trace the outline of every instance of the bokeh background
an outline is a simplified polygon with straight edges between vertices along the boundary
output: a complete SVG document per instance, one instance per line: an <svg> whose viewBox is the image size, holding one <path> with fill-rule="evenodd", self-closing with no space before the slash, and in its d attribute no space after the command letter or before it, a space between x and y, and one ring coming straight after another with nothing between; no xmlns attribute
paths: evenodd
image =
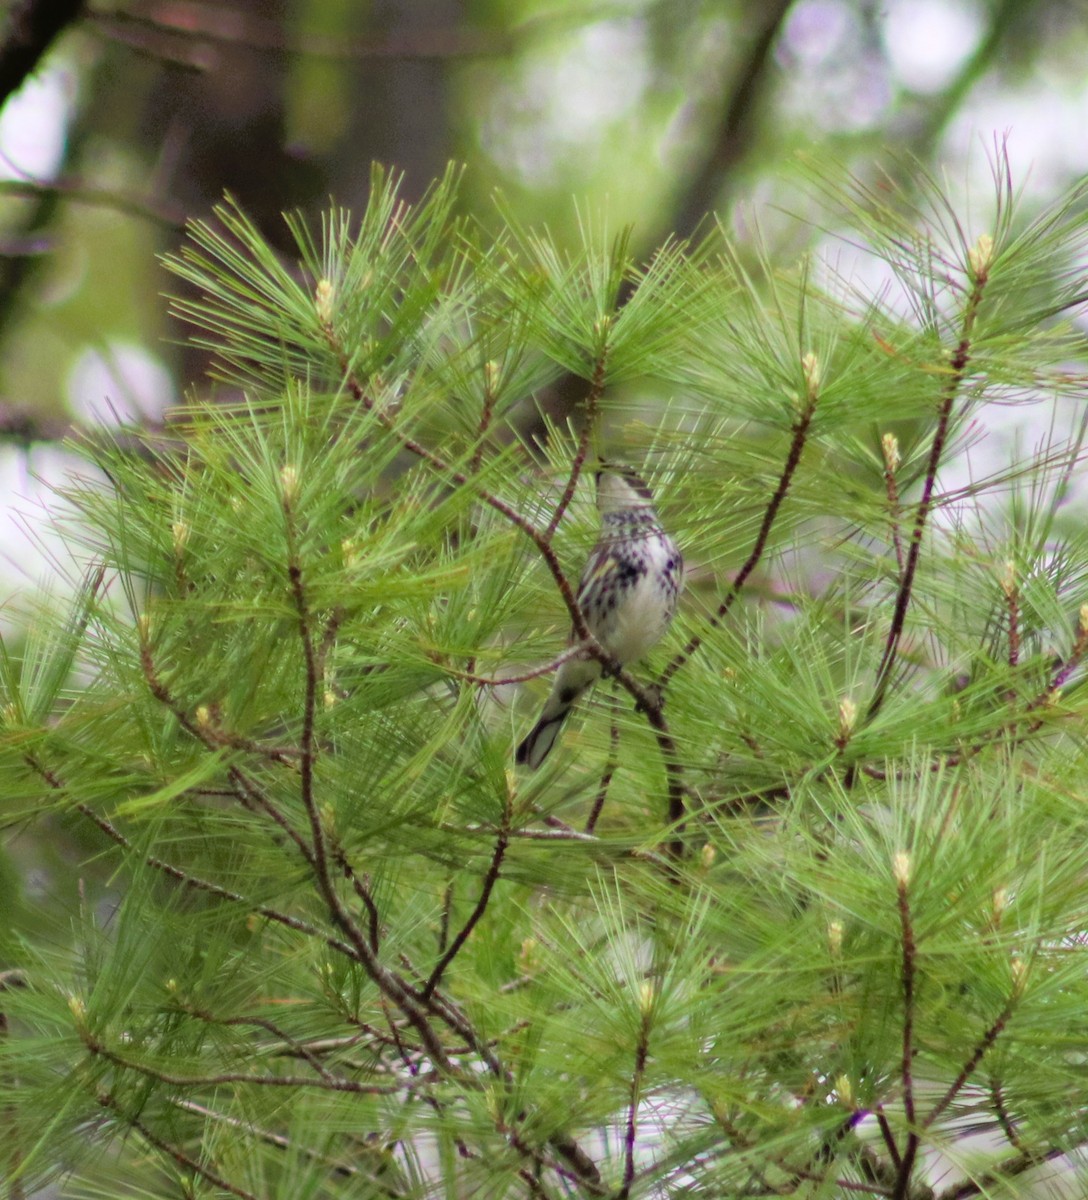
<svg viewBox="0 0 1088 1200"><path fill-rule="evenodd" d="M461 203L487 223L497 189L519 219L546 222L560 238L575 230L574 198L636 227L636 243L648 250L672 233L689 236L712 211L744 246L758 237L771 257L792 258L813 239L811 200L799 182L806 163L840 163L842 173L890 170L909 188L911 156L942 177L953 195L990 192L988 154L1002 138L1030 203L1050 201L1084 172L1088 153L1087 5L1079 0L377 0L22 0L8 5L0 50L0 597L11 596L54 570L60 549L44 526L50 483L73 466L62 443L82 422L128 420L152 425L204 379L206 364L168 313L169 280L156 257L177 247L186 218L206 216L228 190L276 245L288 249L282 211L299 209L315 218L331 199L355 209L365 205L372 159L404 171L406 195L418 196L451 159L467 165ZM542 398L560 418L573 396Z"/></svg>

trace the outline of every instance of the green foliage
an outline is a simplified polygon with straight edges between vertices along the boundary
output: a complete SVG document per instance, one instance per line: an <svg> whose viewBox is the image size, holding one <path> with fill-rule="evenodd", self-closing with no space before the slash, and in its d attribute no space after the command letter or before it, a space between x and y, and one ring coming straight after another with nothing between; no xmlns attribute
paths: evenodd
<svg viewBox="0 0 1088 1200"><path fill-rule="evenodd" d="M1070 499L1082 456L1077 420L1061 435L1056 419L1083 385L1083 192L1032 218L1022 211L1000 160L989 219L966 231L932 183L923 209L884 189L830 194L849 241L888 270L871 294L814 261L747 272L720 234L633 263L627 238L585 219L576 249L510 222L496 244L455 220L452 173L415 209L378 173L362 220L332 211L315 237L293 222L300 262L283 263L230 204L168 266L200 293L176 302L237 398L189 404L163 436L87 446L95 472L67 487L66 538L86 580L70 614L44 604L1 658L0 800L6 824L49 821L85 839L70 930L43 939L17 915L3 944L0 1157L12 1188L62 1177L64 1195L301 1197L1027 1194L1049 1170L1074 1170L1085 1145L1085 978L1083 665L1088 649L1088 545ZM595 451L644 469L689 564L688 590L672 634L648 662L602 685L541 772L515 775L511 757L575 616L572 586L597 529L587 483ZM1052 406L1050 435L953 487L940 474L974 453L990 403ZM552 430L543 456L524 443L518 419L564 371L583 381L584 426ZM654 423L628 420L634 386Z"/></svg>

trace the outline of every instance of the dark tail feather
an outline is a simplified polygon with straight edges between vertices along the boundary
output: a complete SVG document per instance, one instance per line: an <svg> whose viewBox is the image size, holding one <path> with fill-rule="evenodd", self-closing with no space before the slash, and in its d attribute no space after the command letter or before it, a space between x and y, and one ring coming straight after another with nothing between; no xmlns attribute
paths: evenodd
<svg viewBox="0 0 1088 1200"><path fill-rule="evenodd" d="M532 769L539 767L552 749L562 725L571 710L572 705L565 705L553 713L546 711L534 727L517 748L515 758L517 764L527 766Z"/></svg>

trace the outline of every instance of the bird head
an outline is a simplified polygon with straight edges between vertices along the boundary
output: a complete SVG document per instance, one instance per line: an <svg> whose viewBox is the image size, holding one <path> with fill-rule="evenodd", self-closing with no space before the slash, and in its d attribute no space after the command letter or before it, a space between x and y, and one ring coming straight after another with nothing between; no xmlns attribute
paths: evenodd
<svg viewBox="0 0 1088 1200"><path fill-rule="evenodd" d="M630 509L651 508L653 504L653 496L651 491L638 475L626 467L614 464L602 464L596 474L598 506L602 514L606 514Z"/></svg>

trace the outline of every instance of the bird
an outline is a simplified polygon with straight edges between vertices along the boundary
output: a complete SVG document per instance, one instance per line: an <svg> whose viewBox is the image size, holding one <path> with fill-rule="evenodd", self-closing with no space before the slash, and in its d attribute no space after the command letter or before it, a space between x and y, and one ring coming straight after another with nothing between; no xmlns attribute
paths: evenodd
<svg viewBox="0 0 1088 1200"><path fill-rule="evenodd" d="M680 551L660 525L651 490L638 475L626 467L602 464L596 475L597 499L601 520L601 535L589 556L579 582L577 600L588 627L603 649L621 666L639 661L662 638L672 621L683 582L683 561ZM553 747L562 725L579 698L602 676L601 661L581 653L560 664L551 693L536 724L516 749L515 762L534 770L541 765ZM573 629L569 645L580 640Z"/></svg>

